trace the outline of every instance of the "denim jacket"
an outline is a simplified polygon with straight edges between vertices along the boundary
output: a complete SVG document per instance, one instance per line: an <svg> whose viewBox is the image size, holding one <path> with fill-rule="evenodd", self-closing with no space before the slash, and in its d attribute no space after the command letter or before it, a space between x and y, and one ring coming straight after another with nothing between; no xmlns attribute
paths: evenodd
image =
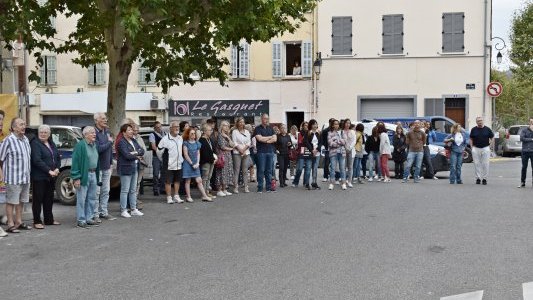
<svg viewBox="0 0 533 300"><path fill-rule="evenodd" d="M458 153L463 153L465 149L467 146L468 141L466 135L464 131L461 131L461 134L463 138L463 142L459 145L456 144L454 140L454 142L450 142L451 144L451 151ZM445 138L445 140L448 140L454 138L455 134L452 133Z"/></svg>

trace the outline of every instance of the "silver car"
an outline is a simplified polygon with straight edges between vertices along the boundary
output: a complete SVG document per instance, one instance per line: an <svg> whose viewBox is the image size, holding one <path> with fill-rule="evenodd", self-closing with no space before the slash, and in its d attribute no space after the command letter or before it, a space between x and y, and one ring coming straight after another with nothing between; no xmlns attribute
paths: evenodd
<svg viewBox="0 0 533 300"><path fill-rule="evenodd" d="M502 156L516 156L521 154L522 148L522 143L520 140L520 135L522 131L528 127L528 125L512 125L508 130L505 139L503 143L503 152Z"/></svg>

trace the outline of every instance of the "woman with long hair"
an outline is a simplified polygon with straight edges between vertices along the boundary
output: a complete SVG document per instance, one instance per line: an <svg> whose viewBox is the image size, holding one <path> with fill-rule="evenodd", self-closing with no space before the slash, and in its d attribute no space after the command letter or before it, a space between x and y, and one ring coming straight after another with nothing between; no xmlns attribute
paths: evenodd
<svg viewBox="0 0 533 300"><path fill-rule="evenodd" d="M463 153L467 145L467 140L465 132L461 125L462 124L457 123L452 126L451 130L451 134L445 138L444 142L449 144L450 148L450 184L462 184L461 173L462 166L463 160Z"/></svg>
<svg viewBox="0 0 533 300"><path fill-rule="evenodd" d="M379 151L380 165L382 172L383 182L387 183L391 182L390 177L389 179L390 174L388 164L388 159L392 158L390 140L387 133L387 130L384 124L380 124L378 127L378 131L380 139Z"/></svg>
<svg viewBox="0 0 533 300"><path fill-rule="evenodd" d="M320 133L318 129L318 122L314 119L309 120L308 128L309 128L307 140L311 147L312 151L312 180L311 187L316 190L321 190L317 183L318 167L320 162L321 150L320 152L321 146L321 138Z"/></svg>
<svg viewBox="0 0 533 300"><path fill-rule="evenodd" d="M188 127L183 133L183 152L184 162L182 168L182 176L185 180L185 186L186 198L187 202L193 202L190 191L190 185L191 179L195 180L200 191L202 195L202 200L205 201L211 202L212 200L206 193L203 185L201 176L200 167L200 155L201 143L197 141L196 136L196 131L194 127Z"/></svg>
<svg viewBox="0 0 533 300"><path fill-rule="evenodd" d="M335 180L334 176L337 165L340 172L340 179L342 183L341 188L346 191L347 187L346 185L345 162L346 151L345 147L346 141L344 140L339 132L339 120L333 119L330 123L330 127L328 133L328 143L330 162L330 177L329 179L330 183L328 189L333 191Z"/></svg>
<svg viewBox="0 0 533 300"><path fill-rule="evenodd" d="M359 184L362 184L363 182L361 178L361 172L362 162L364 155L364 145L365 143L364 126L361 122L355 126L355 145L353 151L354 151L353 172L352 182L356 179Z"/></svg>
<svg viewBox="0 0 533 300"><path fill-rule="evenodd" d="M213 199L217 196L212 195L211 189L211 185L210 183L214 168L214 164L216 156L211 137L213 130L212 126L206 123L202 125L202 135L199 141L201 145L200 152L200 163L202 179L203 185L205 189L207 196Z"/></svg>
<svg viewBox="0 0 533 300"><path fill-rule="evenodd" d="M398 125L396 128L395 134L393 138L393 143L394 151L392 157L395 163L395 179L402 179L404 171L404 162L406 161L407 155L406 151L407 147L406 141L406 137L402 126Z"/></svg>
<svg viewBox="0 0 533 300"><path fill-rule="evenodd" d="M249 182L248 175L248 161L250 153L251 139L251 135L249 131L245 128L245 122L243 117L238 117L235 124L235 127L231 134L233 143L235 144L235 148L233 150L233 161L234 183L234 193L239 193L238 187L239 185L239 172L242 172L243 178L244 188L244 192L247 193L249 192L248 183Z"/></svg>
<svg viewBox="0 0 533 300"><path fill-rule="evenodd" d="M291 151L295 151L296 149L297 143L298 129L296 125L292 125L290 129L290 131L289 135L291 139L291 142L292 146L290 150ZM291 159L290 160L290 179L293 180L294 178L297 162L297 155L293 154Z"/></svg>
<svg viewBox="0 0 533 300"><path fill-rule="evenodd" d="M218 187L218 191L217 196L222 197L232 195L232 193L228 192L227 189L229 185L233 183L233 178L234 174L233 169L233 163L231 151L235 148L235 145L231 139L229 135L230 129L230 124L226 121L222 121L220 125L218 139L218 147L219 151L218 153L219 159L223 159L224 164L222 168L216 168L216 186Z"/></svg>
<svg viewBox="0 0 533 300"><path fill-rule="evenodd" d="M128 124L121 125L120 131L122 138L118 145L118 151L117 172L120 176L121 186L120 199L121 217L128 218L132 216L144 216L137 208L137 196L136 192L138 171L138 164L144 153L144 151L137 142L134 137L134 131L132 125ZM127 210L128 203L131 209L131 215Z"/></svg>
<svg viewBox="0 0 533 300"><path fill-rule="evenodd" d="M345 166L347 167L346 180L348 187L353 188L352 182L353 174L353 150L355 146L356 139L355 131L351 127L351 119L345 119L343 123L343 127L341 131L341 136L346 142L344 147L346 151L345 162Z"/></svg>
<svg viewBox="0 0 533 300"><path fill-rule="evenodd" d="M297 162L296 173L292 183L292 187L298 187L300 178L303 170L304 174L303 183L306 189L310 190L311 188L309 183L311 168L312 148L310 148L308 141L308 122L304 121L301 126L301 129L297 137L297 143L298 157Z"/></svg>

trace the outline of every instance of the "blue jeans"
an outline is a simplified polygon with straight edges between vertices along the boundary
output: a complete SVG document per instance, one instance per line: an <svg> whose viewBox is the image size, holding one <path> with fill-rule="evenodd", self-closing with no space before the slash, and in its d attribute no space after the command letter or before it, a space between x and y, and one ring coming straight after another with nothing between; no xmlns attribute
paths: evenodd
<svg viewBox="0 0 533 300"><path fill-rule="evenodd" d="M305 186L309 185L309 181L311 170L312 165L312 161L311 158L305 158L299 157L297 162L296 173L293 182L293 184L297 186L299 182L301 175L303 169L304 171L304 178L303 182L304 186Z"/></svg>
<svg viewBox="0 0 533 300"><path fill-rule="evenodd" d="M373 177L374 175L374 169L376 169L376 171L377 175L381 176L381 169L379 166L379 152L375 152L371 151L368 155L368 161L369 177ZM376 162L378 165L377 169L376 167Z"/></svg>
<svg viewBox="0 0 533 300"><path fill-rule="evenodd" d="M353 176L351 176L355 179L357 179L360 177L361 171L362 162L363 158L361 157L355 157L353 163Z"/></svg>
<svg viewBox="0 0 533 300"><path fill-rule="evenodd" d="M121 186L120 199L120 204L121 212L126 211L128 202L129 200L130 207L132 210L136 209L137 199L136 191L137 177L138 175L136 170L132 175L120 175Z"/></svg>
<svg viewBox="0 0 533 300"><path fill-rule="evenodd" d="M409 151L407 156L407 160L404 172L404 177L402 178L407 179L410 173L411 168L414 162L416 161L414 174L414 178L415 180L419 180L420 171L423 159L424 153L425 152L415 152Z"/></svg>
<svg viewBox="0 0 533 300"><path fill-rule="evenodd" d="M109 170L104 170L100 171L100 177L102 185L97 187L96 194L96 198L97 200L94 207L94 217L98 217L99 215L104 216L108 216L108 203L109 199L110 185L111 173L112 173L111 169L107 169Z"/></svg>
<svg viewBox="0 0 533 300"><path fill-rule="evenodd" d="M461 182L461 171L463 160L463 153L460 153L452 151L450 153L450 182L453 183L457 182Z"/></svg>
<svg viewBox="0 0 533 300"><path fill-rule="evenodd" d="M164 190L164 183L161 177L162 160L161 162L156 155L153 155L152 159L153 177L153 189L154 193L161 191L159 190Z"/></svg>
<svg viewBox="0 0 533 300"><path fill-rule="evenodd" d="M316 156L311 159L312 161L312 182L313 184L317 184L318 169L320 161L320 156Z"/></svg>
<svg viewBox="0 0 533 300"><path fill-rule="evenodd" d="M330 156L330 174L335 174L335 167L337 164L340 172L340 180L345 180L346 177L345 172L346 172L345 165L345 157L343 157L341 153L337 153L336 155ZM330 176L330 182L333 183L335 182L335 176Z"/></svg>
<svg viewBox="0 0 533 300"><path fill-rule="evenodd" d="M266 180L266 190L269 191L271 190L272 171L272 167L274 154L272 153L257 153L257 174L258 192L262 192L263 188L264 180Z"/></svg>
<svg viewBox="0 0 533 300"><path fill-rule="evenodd" d="M97 199L96 196L97 184L96 173L92 172L89 172L88 177L88 181L86 186L80 185L76 192L76 198L77 202L76 205L76 209L77 219L78 223L85 223L93 218L94 211L94 207Z"/></svg>

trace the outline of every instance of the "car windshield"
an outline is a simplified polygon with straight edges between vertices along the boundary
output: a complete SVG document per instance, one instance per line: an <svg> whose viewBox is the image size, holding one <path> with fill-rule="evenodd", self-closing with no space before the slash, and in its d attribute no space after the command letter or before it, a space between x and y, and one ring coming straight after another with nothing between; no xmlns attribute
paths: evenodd
<svg viewBox="0 0 533 300"><path fill-rule="evenodd" d="M77 134L79 133L73 127L72 130L65 128L51 128L51 136L53 141L59 149L73 149L76 145L82 138L81 134Z"/></svg>

